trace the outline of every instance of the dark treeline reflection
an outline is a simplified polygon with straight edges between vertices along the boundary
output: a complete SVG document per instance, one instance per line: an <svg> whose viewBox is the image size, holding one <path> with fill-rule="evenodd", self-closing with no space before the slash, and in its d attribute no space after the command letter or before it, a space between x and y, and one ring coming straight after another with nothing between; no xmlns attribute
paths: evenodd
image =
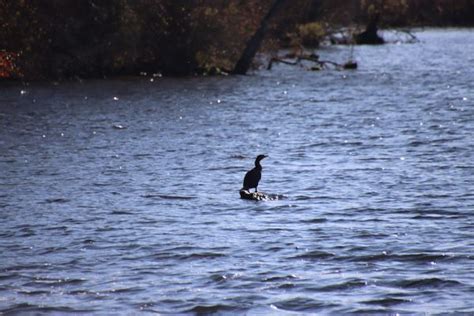
<svg viewBox="0 0 474 316"><path fill-rule="evenodd" d="M70 0L18 0L14 1L0 1L0 78L22 78L31 79L75 77L99 77L107 75L136 74L142 72L181 75L197 73L215 73L233 68L248 41L275 0L119 0L115 1L95 0L80 1ZM381 27L416 25L468 25L474 23L474 0L421 0L417 1L395 0L358 0L354 1L330 0L288 0L273 19L261 50L277 49L283 45L299 46L304 36L322 37L336 27L365 24L375 14L380 14ZM301 26L311 22L318 22L307 29Z"/></svg>

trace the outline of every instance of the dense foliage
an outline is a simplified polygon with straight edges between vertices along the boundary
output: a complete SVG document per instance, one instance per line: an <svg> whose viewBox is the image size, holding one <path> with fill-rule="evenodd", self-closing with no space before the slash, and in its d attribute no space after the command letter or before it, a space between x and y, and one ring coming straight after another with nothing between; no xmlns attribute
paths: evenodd
<svg viewBox="0 0 474 316"><path fill-rule="evenodd" d="M0 78L37 78L102 77L108 75L150 73L161 73L178 75L199 73L216 73L232 68L238 59L246 43L255 31L274 0L80 0L0 0ZM474 22L474 0L450 0L360 0L354 1L330 0L293 0L286 2L285 7L272 22L272 27L268 32L264 47L278 47L276 43L308 43L315 46L326 31L327 26L332 24L347 25L355 23L364 23L375 13L381 13L381 22L386 25L435 24L465 25ZM319 23L306 24L315 21Z"/></svg>

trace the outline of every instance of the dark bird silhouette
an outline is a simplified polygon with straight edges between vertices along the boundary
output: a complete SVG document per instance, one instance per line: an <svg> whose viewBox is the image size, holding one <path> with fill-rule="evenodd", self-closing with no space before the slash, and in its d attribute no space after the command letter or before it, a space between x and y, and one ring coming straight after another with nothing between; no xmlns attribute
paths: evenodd
<svg viewBox="0 0 474 316"><path fill-rule="evenodd" d="M260 161L269 156L263 155L258 155L255 161L255 167L246 173L243 183L243 188L244 190L248 190L251 188L255 188L255 192L257 192L257 190L258 184L261 178L262 165L261 167L260 162Z"/></svg>

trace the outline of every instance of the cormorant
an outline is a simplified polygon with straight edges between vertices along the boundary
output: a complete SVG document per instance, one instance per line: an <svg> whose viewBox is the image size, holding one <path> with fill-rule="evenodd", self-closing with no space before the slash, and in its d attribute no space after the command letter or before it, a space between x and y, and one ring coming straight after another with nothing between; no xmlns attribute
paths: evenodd
<svg viewBox="0 0 474 316"><path fill-rule="evenodd" d="M258 184L261 178L262 165L261 167L260 162L260 161L269 156L263 155L258 155L255 161L255 167L246 173L243 183L243 188L244 190L248 190L251 188L255 188L255 192L257 192L257 190Z"/></svg>

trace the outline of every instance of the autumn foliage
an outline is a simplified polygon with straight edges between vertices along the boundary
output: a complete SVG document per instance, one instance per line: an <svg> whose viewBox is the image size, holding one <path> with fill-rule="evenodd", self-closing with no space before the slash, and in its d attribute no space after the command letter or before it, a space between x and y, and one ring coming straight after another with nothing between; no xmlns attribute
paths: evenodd
<svg viewBox="0 0 474 316"><path fill-rule="evenodd" d="M18 58L18 54L10 52L2 51L0 51L0 79L13 78L18 78L22 76L21 72L16 65L16 62L15 62Z"/></svg>

